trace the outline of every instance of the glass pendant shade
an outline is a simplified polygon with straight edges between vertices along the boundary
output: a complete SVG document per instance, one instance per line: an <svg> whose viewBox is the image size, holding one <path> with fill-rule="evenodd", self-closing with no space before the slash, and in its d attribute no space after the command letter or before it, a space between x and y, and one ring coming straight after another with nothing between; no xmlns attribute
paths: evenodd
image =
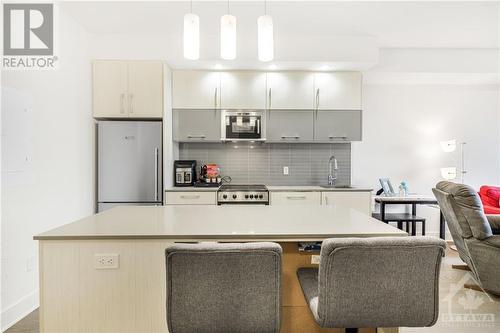
<svg viewBox="0 0 500 333"><path fill-rule="evenodd" d="M221 58L227 60L232 60L236 58L236 17L231 15L225 15L221 17L220 25L221 23L221 37L220 44L221 48L220 50L221 54Z"/></svg>
<svg viewBox="0 0 500 333"><path fill-rule="evenodd" d="M185 14L184 19L184 58L191 60L199 60L199 16L195 14L189 13L190 14Z"/></svg>
<svg viewBox="0 0 500 333"><path fill-rule="evenodd" d="M259 17L257 21L258 27L258 56L259 60L265 62L273 60L274 56L274 50L273 27L273 21L271 15L264 15Z"/></svg>

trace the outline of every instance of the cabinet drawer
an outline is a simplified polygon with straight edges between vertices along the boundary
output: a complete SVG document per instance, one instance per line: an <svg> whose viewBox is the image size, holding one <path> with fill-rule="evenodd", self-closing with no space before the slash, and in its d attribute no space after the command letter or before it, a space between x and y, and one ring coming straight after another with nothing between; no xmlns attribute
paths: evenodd
<svg viewBox="0 0 500 333"><path fill-rule="evenodd" d="M216 205L216 192L195 192L187 191L185 192L166 192L166 197L165 204L168 205Z"/></svg>
<svg viewBox="0 0 500 333"><path fill-rule="evenodd" d="M371 192L353 192L344 191L340 192L322 192L322 205L336 205L354 209L371 216Z"/></svg>
<svg viewBox="0 0 500 333"><path fill-rule="evenodd" d="M321 192L271 192L271 205L320 205L321 199Z"/></svg>

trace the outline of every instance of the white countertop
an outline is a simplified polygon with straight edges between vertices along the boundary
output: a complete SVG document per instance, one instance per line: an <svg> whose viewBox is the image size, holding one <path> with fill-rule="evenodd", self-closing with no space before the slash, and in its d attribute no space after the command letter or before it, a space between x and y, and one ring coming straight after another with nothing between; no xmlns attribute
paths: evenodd
<svg viewBox="0 0 500 333"><path fill-rule="evenodd" d="M322 187L318 185L295 185L277 186L269 185L267 187L270 192L291 192L295 191L300 192L318 191L327 192L355 192L357 191L370 192L373 190L369 188L358 188L354 187L350 188L346 188L338 187L339 188L331 187ZM219 188L215 187L171 187L166 189L167 192L188 192L193 191L197 192L202 191L215 192Z"/></svg>
<svg viewBox="0 0 500 333"><path fill-rule="evenodd" d="M196 206L180 205L176 206L127 206L117 207L46 232L35 236L35 240L100 239L170 239L187 241L214 240L232 241L243 240L306 241L319 241L326 238L337 237L406 236L405 232L355 210L337 206L264 206L259 205L217 206L204 205Z"/></svg>

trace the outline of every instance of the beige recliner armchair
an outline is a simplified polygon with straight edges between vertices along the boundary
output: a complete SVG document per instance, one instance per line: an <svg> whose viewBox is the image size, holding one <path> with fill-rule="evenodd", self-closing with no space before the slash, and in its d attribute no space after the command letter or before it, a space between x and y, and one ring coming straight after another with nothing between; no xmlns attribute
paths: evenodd
<svg viewBox="0 0 500 333"><path fill-rule="evenodd" d="M461 259L465 262L471 271L474 278L481 288L485 291L500 296L500 215L484 215L482 203L476 191L469 186L446 181L438 182L433 190L446 221Z"/></svg>

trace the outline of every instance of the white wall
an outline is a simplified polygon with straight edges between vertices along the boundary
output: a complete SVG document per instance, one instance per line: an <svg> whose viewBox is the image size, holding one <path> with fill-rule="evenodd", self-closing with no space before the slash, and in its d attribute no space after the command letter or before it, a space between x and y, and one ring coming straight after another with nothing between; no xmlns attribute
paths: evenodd
<svg viewBox="0 0 500 333"><path fill-rule="evenodd" d="M428 83L424 85L409 84L402 75L398 83L388 84L365 84L363 91L364 118L363 125L363 142L352 144L352 158L353 184L381 188L377 181L381 177L389 177L395 187L403 180L408 180L411 192L432 195L431 188L441 179L439 168L449 166L459 166L460 158L459 151L447 154L442 151L439 144L441 140L454 139L467 142L465 158L467 173L464 182L476 188L483 184L500 184L500 126L498 94L498 86L484 85L444 85ZM427 230L429 234L438 234L438 210L428 207L418 207L418 214L427 218L428 222Z"/></svg>
<svg viewBox="0 0 500 333"><path fill-rule="evenodd" d="M32 239L33 235L69 222L92 213L94 204L94 125L91 115L91 77L90 64L87 52L88 35L73 19L61 10L59 14L59 69L54 71L11 71L2 73L2 227L1 323L2 331L29 312L38 305L38 243Z"/></svg>

